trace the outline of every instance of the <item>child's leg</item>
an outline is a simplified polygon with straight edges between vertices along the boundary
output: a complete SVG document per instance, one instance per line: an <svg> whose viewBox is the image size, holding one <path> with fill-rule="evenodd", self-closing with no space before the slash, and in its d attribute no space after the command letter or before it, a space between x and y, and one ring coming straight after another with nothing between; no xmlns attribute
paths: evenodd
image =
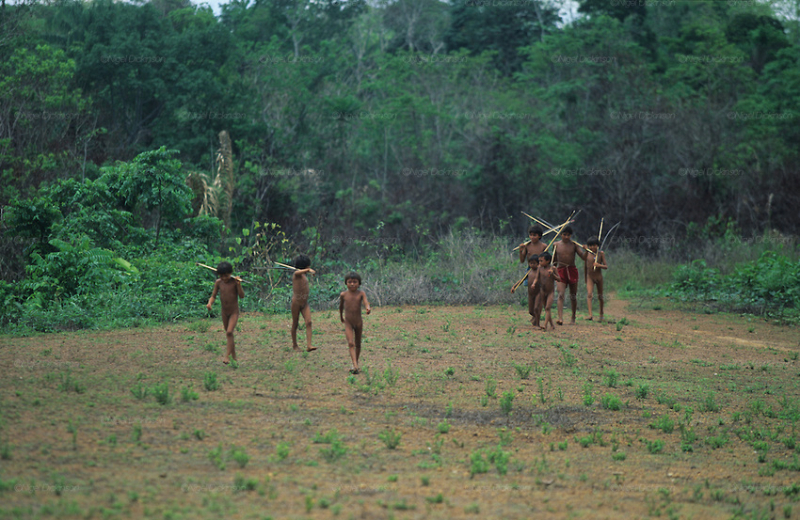
<svg viewBox="0 0 800 520"><path fill-rule="evenodd" d="M558 290L557 311L558 318L557 323L562 326L563 323L563 308L564 300L566 292L567 284L563 282L558 282L557 286Z"/></svg>
<svg viewBox="0 0 800 520"><path fill-rule="evenodd" d="M238 321L239 313L234 313L229 316L228 321L226 328L227 350L227 358L230 359L236 360L235 346L234 339L234 332L236 325Z"/></svg>
<svg viewBox="0 0 800 520"><path fill-rule="evenodd" d="M356 361L358 362L360 358L361 346L362 332L363 328L359 325L360 326L354 327L355 345L355 349Z"/></svg>
<svg viewBox="0 0 800 520"><path fill-rule="evenodd" d="M536 295L534 306L534 321L533 325L537 328L540 324L542 307L543 307L542 298L542 293L540 289Z"/></svg>
<svg viewBox="0 0 800 520"><path fill-rule="evenodd" d="M596 283L597 287L599 303L599 317L600 321L603 321L604 313L604 306L603 285L603 281L601 277Z"/></svg>
<svg viewBox="0 0 800 520"><path fill-rule="evenodd" d="M222 321L223 325L223 329L226 333L226 340L227 338L227 333L229 321L229 316L224 313L226 312L221 312ZM227 350L227 346L226 348L226 354L223 358L223 363L228 363L229 361Z"/></svg>
<svg viewBox="0 0 800 520"><path fill-rule="evenodd" d="M576 320L577 300L577 283L569 284L570 298L571 308L572 314L571 319L571 323L575 324Z"/></svg>
<svg viewBox="0 0 800 520"><path fill-rule="evenodd" d="M345 333L348 344L351 360L353 367L352 371L358 371L358 361L356 353L355 337L355 333L353 328L351 324L347 321L345 321Z"/></svg>
<svg viewBox="0 0 800 520"><path fill-rule="evenodd" d="M587 277L586 281L587 299L588 316L587 320L593 320L592 309L593 287L594 284L591 278Z"/></svg>
<svg viewBox="0 0 800 520"><path fill-rule="evenodd" d="M542 330L547 330L548 323L550 325L551 329L555 329L552 318L552 313L551 309L553 301L553 294L551 293L546 296L543 295L543 299L545 300L545 324Z"/></svg>
<svg viewBox="0 0 800 520"><path fill-rule="evenodd" d="M305 305L302 310L302 314L304 319L306 328L307 344L307 351L313 351L317 348L312 347L312 324L309 305ZM295 338L296 336L296 330L295 332Z"/></svg>
<svg viewBox="0 0 800 520"><path fill-rule="evenodd" d="M293 299L291 305L291 313L292 319L291 334L292 344L293 350L300 350L297 341L297 332L299 321L300 311L301 309L299 304Z"/></svg>
<svg viewBox="0 0 800 520"><path fill-rule="evenodd" d="M527 294L528 302L528 312L531 317L531 321L535 326L535 294L529 286Z"/></svg>

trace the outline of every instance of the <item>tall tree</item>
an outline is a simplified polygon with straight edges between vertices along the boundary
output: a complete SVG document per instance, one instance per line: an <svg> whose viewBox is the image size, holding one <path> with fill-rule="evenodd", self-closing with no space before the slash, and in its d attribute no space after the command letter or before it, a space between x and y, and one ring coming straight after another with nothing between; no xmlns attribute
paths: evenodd
<svg viewBox="0 0 800 520"><path fill-rule="evenodd" d="M449 52L463 48L468 50L474 55L489 51L496 52L495 65L505 76L520 70L523 58L518 50L544 38L546 34L555 31L560 20L557 8L537 0L523 2L521 6L515 4L508 6L491 2L476 2L469 0L454 0L451 4L451 25L445 36L445 42Z"/></svg>

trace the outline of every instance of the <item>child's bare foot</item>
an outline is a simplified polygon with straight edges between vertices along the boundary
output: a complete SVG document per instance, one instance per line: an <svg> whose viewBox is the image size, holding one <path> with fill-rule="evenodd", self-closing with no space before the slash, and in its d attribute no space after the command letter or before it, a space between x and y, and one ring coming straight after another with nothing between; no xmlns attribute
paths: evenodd
<svg viewBox="0 0 800 520"><path fill-rule="evenodd" d="M564 323L560 320L557 320L556 323L557 324L560 326L564 325L562 324Z"/></svg>
<svg viewBox="0 0 800 520"><path fill-rule="evenodd" d="M292 347L294 351L299 351L301 350L298 345L293 345L293 347Z"/></svg>
<svg viewBox="0 0 800 520"><path fill-rule="evenodd" d="M590 316L584 319L587 321L593 321L593 317L592 316Z"/></svg>
<svg viewBox="0 0 800 520"><path fill-rule="evenodd" d="M230 364L229 363L229 360L227 359L222 359L222 363L226 365Z"/></svg>
<svg viewBox="0 0 800 520"><path fill-rule="evenodd" d="M604 321L604 319L603 315L600 315L599 317L599 321L602 322Z"/></svg>
<svg viewBox="0 0 800 520"><path fill-rule="evenodd" d="M317 349L318 348L309 346L307 349L307 352L311 352L317 350Z"/></svg>
<svg viewBox="0 0 800 520"><path fill-rule="evenodd" d="M349 373L356 375L360 373L358 368L357 368L350 369Z"/></svg>

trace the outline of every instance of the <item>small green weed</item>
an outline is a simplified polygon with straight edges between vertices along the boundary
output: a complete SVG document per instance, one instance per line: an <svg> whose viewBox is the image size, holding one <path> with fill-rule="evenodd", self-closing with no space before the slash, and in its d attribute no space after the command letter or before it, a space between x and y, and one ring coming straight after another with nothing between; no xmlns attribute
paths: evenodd
<svg viewBox="0 0 800 520"><path fill-rule="evenodd" d="M520 379L526 380L529 376L532 369L532 367L518 364L514 362L513 365Z"/></svg>
<svg viewBox="0 0 800 520"><path fill-rule="evenodd" d="M341 439L337 429L333 428L323 435L322 432L318 432L314 437L312 441L314 443L330 444L335 441Z"/></svg>
<svg viewBox="0 0 800 520"><path fill-rule="evenodd" d="M612 388L616 387L618 382L619 374L616 370L612 369L607 369L609 370L604 371L603 379L606 386Z"/></svg>
<svg viewBox="0 0 800 520"><path fill-rule="evenodd" d="M209 451L208 458L220 471L224 470L226 466L223 457L223 451L222 442L217 447Z"/></svg>
<svg viewBox="0 0 800 520"><path fill-rule="evenodd" d="M593 386L589 382L585 382L583 386L583 404L587 407L592 405L595 400L592 394L593 390Z"/></svg>
<svg viewBox="0 0 800 520"><path fill-rule="evenodd" d="M204 388L208 391L215 391L219 390L221 386L217 378L217 373L209 371L204 373L203 380Z"/></svg>
<svg viewBox="0 0 800 520"><path fill-rule="evenodd" d="M136 399L142 400L146 398L149 393L149 389L144 385L142 381L138 381L130 390Z"/></svg>
<svg viewBox="0 0 800 520"><path fill-rule="evenodd" d="M614 411L617 411L621 409L623 404L621 400L618 396L611 394L606 393L601 399L601 404L602 408Z"/></svg>
<svg viewBox="0 0 800 520"><path fill-rule="evenodd" d="M188 402L199 399L199 394L193 391L192 387L187 387L185 386L181 388L181 398L182 402Z"/></svg>
<svg viewBox="0 0 800 520"><path fill-rule="evenodd" d="M151 390L157 402L163 406L171 403L172 399L169 392L169 387L167 382L163 382L154 386Z"/></svg>
<svg viewBox="0 0 800 520"><path fill-rule="evenodd" d="M496 391L497 383L491 376L487 378L485 385L485 392L488 397L493 398L497 398Z"/></svg>
<svg viewBox="0 0 800 520"><path fill-rule="evenodd" d="M285 460L289 456L290 452L290 445L285 442L281 442L276 445L276 455L278 460Z"/></svg>
<svg viewBox="0 0 800 520"><path fill-rule="evenodd" d="M402 436L400 432L393 430L386 429L379 433L378 438L382 440L388 449L396 449L400 442Z"/></svg>
<svg viewBox="0 0 800 520"><path fill-rule="evenodd" d="M502 398L500 400L500 408L504 415L511 416L514 397L514 393L509 391L506 392L503 392Z"/></svg>
<svg viewBox="0 0 800 520"><path fill-rule="evenodd" d="M665 433L672 433L675 425L675 421L671 419L668 415L663 415L658 419L654 422L649 425L651 429L659 429Z"/></svg>
<svg viewBox="0 0 800 520"><path fill-rule="evenodd" d="M233 446L229 453L229 458L231 459L239 465L239 467L244 468L249 461L249 457L246 452L244 448Z"/></svg>
<svg viewBox="0 0 800 520"><path fill-rule="evenodd" d="M320 453L324 460L330 463L336 462L345 456L349 450L339 438L330 443L330 448L320 448Z"/></svg>

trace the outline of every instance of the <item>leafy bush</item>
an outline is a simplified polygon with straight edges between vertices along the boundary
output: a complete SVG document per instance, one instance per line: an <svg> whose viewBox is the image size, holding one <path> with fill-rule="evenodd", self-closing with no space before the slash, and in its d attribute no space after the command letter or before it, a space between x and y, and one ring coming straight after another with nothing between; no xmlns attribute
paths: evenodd
<svg viewBox="0 0 800 520"><path fill-rule="evenodd" d="M707 268L704 260L696 260L690 265L680 267L675 271L672 284L662 292L668 296L676 296L693 301L711 301L726 309L745 312L772 313L784 318L797 319L800 313L800 260L792 260L787 256L768 250L762 253L758 260L749 262L737 267L728 275L721 275L717 269Z"/></svg>

